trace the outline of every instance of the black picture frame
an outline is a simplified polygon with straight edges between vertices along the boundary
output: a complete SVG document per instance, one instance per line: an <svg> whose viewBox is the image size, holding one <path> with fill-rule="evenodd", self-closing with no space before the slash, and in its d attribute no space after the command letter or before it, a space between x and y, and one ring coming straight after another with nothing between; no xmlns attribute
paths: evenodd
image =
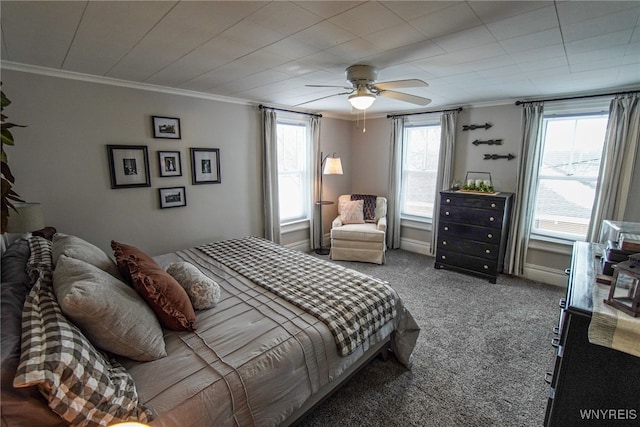
<svg viewBox="0 0 640 427"><path fill-rule="evenodd" d="M108 160L109 164L111 187L113 189L144 187L150 187L151 183L149 167L148 151L147 146L135 145L107 145Z"/></svg>
<svg viewBox="0 0 640 427"><path fill-rule="evenodd" d="M154 138L163 139L181 139L181 134L180 119L176 118L159 116L152 116L152 130Z"/></svg>
<svg viewBox="0 0 640 427"><path fill-rule="evenodd" d="M212 149L208 148L190 148L191 156L192 183L195 185L202 184L212 184L221 183L220 166L220 150L216 148Z"/></svg>
<svg viewBox="0 0 640 427"><path fill-rule="evenodd" d="M180 151L158 151L158 159L159 177L169 177L182 176L181 155Z"/></svg>
<svg viewBox="0 0 640 427"><path fill-rule="evenodd" d="M159 201L159 207L163 209L179 207L183 207L187 205L186 198L186 189L183 185L183 187L174 187L160 188L158 189Z"/></svg>

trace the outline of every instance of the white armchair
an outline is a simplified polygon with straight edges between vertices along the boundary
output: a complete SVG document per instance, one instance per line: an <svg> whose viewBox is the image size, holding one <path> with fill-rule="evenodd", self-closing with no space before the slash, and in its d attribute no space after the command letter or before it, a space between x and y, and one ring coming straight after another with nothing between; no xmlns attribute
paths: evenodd
<svg viewBox="0 0 640 427"><path fill-rule="evenodd" d="M387 202L386 198L373 196L354 196L363 200L363 212L360 218L358 201L353 201L351 195L340 195L338 202L338 216L333 221L331 231L331 242L330 259L335 260L342 260L366 262L381 264L385 263L386 240L386 224ZM373 205L375 200L375 208Z"/></svg>

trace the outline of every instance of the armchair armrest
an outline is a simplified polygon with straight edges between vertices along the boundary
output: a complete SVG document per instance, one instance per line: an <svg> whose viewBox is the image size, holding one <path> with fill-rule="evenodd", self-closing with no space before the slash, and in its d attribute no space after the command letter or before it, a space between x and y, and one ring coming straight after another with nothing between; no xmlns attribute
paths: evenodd
<svg viewBox="0 0 640 427"><path fill-rule="evenodd" d="M387 224L386 216L382 218L380 218L377 223L377 229L386 232Z"/></svg>
<svg viewBox="0 0 640 427"><path fill-rule="evenodd" d="M343 224L340 216L338 216L333 220L332 224L332 228L341 227Z"/></svg>

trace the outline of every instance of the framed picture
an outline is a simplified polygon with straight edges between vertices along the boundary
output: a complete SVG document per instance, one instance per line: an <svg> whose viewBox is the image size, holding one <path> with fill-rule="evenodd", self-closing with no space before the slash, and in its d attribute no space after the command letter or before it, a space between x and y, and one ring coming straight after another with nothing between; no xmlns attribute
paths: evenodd
<svg viewBox="0 0 640 427"><path fill-rule="evenodd" d="M192 178L194 184L206 184L221 183L220 168L220 162L219 149L191 148Z"/></svg>
<svg viewBox="0 0 640 427"><path fill-rule="evenodd" d="M174 139L181 139L180 118L173 118L157 116L152 116L153 130L153 138Z"/></svg>
<svg viewBox="0 0 640 427"><path fill-rule="evenodd" d="M185 187L174 187L170 188L159 188L159 200L161 209L169 208L186 206L186 194Z"/></svg>
<svg viewBox="0 0 640 427"><path fill-rule="evenodd" d="M147 187L151 186L147 146L121 145L107 145L111 183L111 189L139 187Z"/></svg>
<svg viewBox="0 0 640 427"><path fill-rule="evenodd" d="M158 151L158 157L160 177L182 176L181 161L181 155L179 151Z"/></svg>

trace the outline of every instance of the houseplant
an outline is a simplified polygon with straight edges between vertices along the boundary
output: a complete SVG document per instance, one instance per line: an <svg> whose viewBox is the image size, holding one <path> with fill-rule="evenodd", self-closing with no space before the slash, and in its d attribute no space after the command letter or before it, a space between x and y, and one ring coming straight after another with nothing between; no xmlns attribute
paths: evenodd
<svg viewBox="0 0 640 427"><path fill-rule="evenodd" d="M5 145L14 146L14 139L10 129L14 127L25 127L7 121L8 117L4 113L5 108L12 103L5 95L3 91L0 91L1 95L1 108L2 112L1 117L1 234L5 234L9 215L9 209L16 210L12 202L23 202L19 195L13 190L13 186L15 179L8 164L7 155L5 151Z"/></svg>

